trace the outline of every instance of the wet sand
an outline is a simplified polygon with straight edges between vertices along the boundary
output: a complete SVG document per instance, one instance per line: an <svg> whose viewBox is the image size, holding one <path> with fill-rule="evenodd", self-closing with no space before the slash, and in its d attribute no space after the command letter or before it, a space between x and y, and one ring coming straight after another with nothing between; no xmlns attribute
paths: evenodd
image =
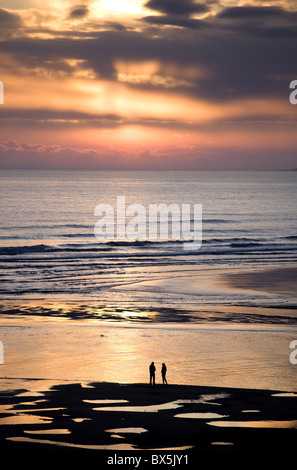
<svg viewBox="0 0 297 470"><path fill-rule="evenodd" d="M260 390L235 389L218 387L172 385L151 387L146 384L89 383L58 384L47 389L46 382L33 380L34 389L25 388L19 390L0 392L0 450L10 454L22 452L28 456L32 452L66 452L75 455L79 452L84 454L88 453L104 459L114 455L146 455L146 453L187 455L194 460L205 454L217 456L244 454L251 455L255 453L270 456L273 452L280 456L294 451L297 435L297 394Z"/></svg>
<svg viewBox="0 0 297 470"><path fill-rule="evenodd" d="M231 288L247 290L261 291L292 296L297 296L297 267L287 267L285 268L281 268L259 271L243 272L228 274L229 273L223 275L223 281Z"/></svg>
<svg viewBox="0 0 297 470"><path fill-rule="evenodd" d="M95 454L97 459L105 459L116 454L143 455L147 452L186 455L198 461L202 455L223 457L237 455L264 455L266 459L272 455L282 457L294 452L297 435L297 396L293 394L275 396L279 391L239 389L219 387L176 385L150 387L146 384L80 383L57 384L47 390L44 381L34 381L34 391L26 385L20 390L7 390L0 392L0 450L11 455L22 453L26 456L39 451L43 453L91 454ZM297 268L279 268L260 272L228 273L221 275L220 281L225 288L262 291L295 296ZM88 309L85 305L82 310L71 311L71 318L88 318ZM61 311L54 312L46 310L41 313L38 307L34 313L38 316L61 316ZM145 319L156 321L155 311L147 309ZM8 316L20 314L20 309L2 312ZM172 311L168 308L164 312L164 319ZM31 318L31 309L22 311ZM180 312L176 310L174 320L179 319ZM102 312L109 318L110 312ZM115 401L110 403L104 400Z"/></svg>

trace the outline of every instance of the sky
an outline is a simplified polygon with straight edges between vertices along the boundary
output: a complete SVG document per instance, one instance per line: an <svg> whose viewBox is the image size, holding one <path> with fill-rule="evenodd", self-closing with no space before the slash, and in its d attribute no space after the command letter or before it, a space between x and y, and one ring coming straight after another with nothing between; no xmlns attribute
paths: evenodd
<svg viewBox="0 0 297 470"><path fill-rule="evenodd" d="M290 82L297 79L297 0L242 1L235 0L0 0L0 78L4 86L4 103L0 105L0 168L117 169L234 170L281 170L297 168L297 106L290 103Z"/></svg>

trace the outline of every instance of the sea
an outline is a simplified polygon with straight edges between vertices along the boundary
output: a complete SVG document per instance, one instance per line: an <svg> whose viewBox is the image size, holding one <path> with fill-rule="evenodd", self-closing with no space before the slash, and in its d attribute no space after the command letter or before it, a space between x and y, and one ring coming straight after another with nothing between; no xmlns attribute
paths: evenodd
<svg viewBox="0 0 297 470"><path fill-rule="evenodd" d="M20 381L40 379L80 381L147 382L149 362L155 361L159 375L162 362L167 363L169 383L297 391L297 365L292 362L292 344L297 338L297 301L295 292L261 288L261 281L255 288L235 287L228 283L225 275L260 272L272 269L296 267L297 251L297 171L252 171L133 171L1 170L0 177L1 209L0 234L0 336L3 352L0 374L3 389L20 385ZM168 236L150 237L149 206L157 204L194 207L201 205L201 243L194 249L185 249L185 236L171 229L176 213L168 216ZM119 214L118 198L125 201L127 223L134 220L135 237L117 236L111 229ZM105 237L96 238L96 225L101 218L97 206L107 208ZM146 219L133 219L133 209L141 207L145 210ZM157 234L162 232L164 220L157 219ZM195 217L191 211L190 224L194 231Z"/></svg>

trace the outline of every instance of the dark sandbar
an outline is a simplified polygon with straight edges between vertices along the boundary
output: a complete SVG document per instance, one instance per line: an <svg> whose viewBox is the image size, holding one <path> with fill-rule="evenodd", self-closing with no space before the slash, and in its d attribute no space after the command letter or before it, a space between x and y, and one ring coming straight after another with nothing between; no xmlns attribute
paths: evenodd
<svg viewBox="0 0 297 470"><path fill-rule="evenodd" d="M281 393L278 397L276 391L236 389L196 386L173 385L150 387L146 384L86 383L57 384L42 394L24 394L25 390L0 392L0 451L50 451L93 452L100 450L112 451L116 450L143 451L172 451L217 453L224 452L263 452L268 454L273 448L280 453L294 451L297 435L297 395ZM231 426L228 422L247 423L247 426ZM14 425L16 416L20 418ZM216 422L226 423L217 426Z"/></svg>

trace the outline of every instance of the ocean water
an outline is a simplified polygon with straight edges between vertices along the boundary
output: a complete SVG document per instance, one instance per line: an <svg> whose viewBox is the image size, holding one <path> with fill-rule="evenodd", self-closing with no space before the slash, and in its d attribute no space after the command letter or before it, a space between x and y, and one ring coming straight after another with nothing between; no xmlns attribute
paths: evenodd
<svg viewBox="0 0 297 470"><path fill-rule="evenodd" d="M0 295L1 299L40 298L88 299L116 301L131 300L152 302L151 293L132 289L137 283L154 279L170 278L182 271L239 268L259 269L296 263L297 234L296 216L297 194L296 190L297 172L237 172L121 171L85 172L71 171L7 171L0 173L1 207L2 215L0 225L1 248L0 252L1 284ZM202 204L202 247L198 250L184 250L182 240L152 240L148 238L139 240L99 240L95 238L94 227L99 218L94 215L94 208L103 202L116 208L117 196L125 196L127 205L138 203L148 208L149 204ZM161 293L156 301L176 302L196 300L185 294L179 297L172 292ZM209 297L198 299L202 302L212 302Z"/></svg>
<svg viewBox="0 0 297 470"><path fill-rule="evenodd" d="M289 362L290 342L297 339L296 295L289 293L229 288L223 283L224 274L296 266L297 248L296 212L297 202L297 172L78 171L5 170L0 173L1 206L0 237L0 340L4 343L5 359L0 368L1 377L120 381L125 382L146 381L147 363L154 359L158 364L164 361L168 364L171 381L182 383L297 390L296 367ZM116 208L117 196L125 196L126 204L142 204L146 209L151 204L202 204L202 247L196 250L184 250L183 241L170 236L164 240L150 240L147 236L137 240L98 240L93 233L98 217L94 215L95 206L104 203Z"/></svg>

